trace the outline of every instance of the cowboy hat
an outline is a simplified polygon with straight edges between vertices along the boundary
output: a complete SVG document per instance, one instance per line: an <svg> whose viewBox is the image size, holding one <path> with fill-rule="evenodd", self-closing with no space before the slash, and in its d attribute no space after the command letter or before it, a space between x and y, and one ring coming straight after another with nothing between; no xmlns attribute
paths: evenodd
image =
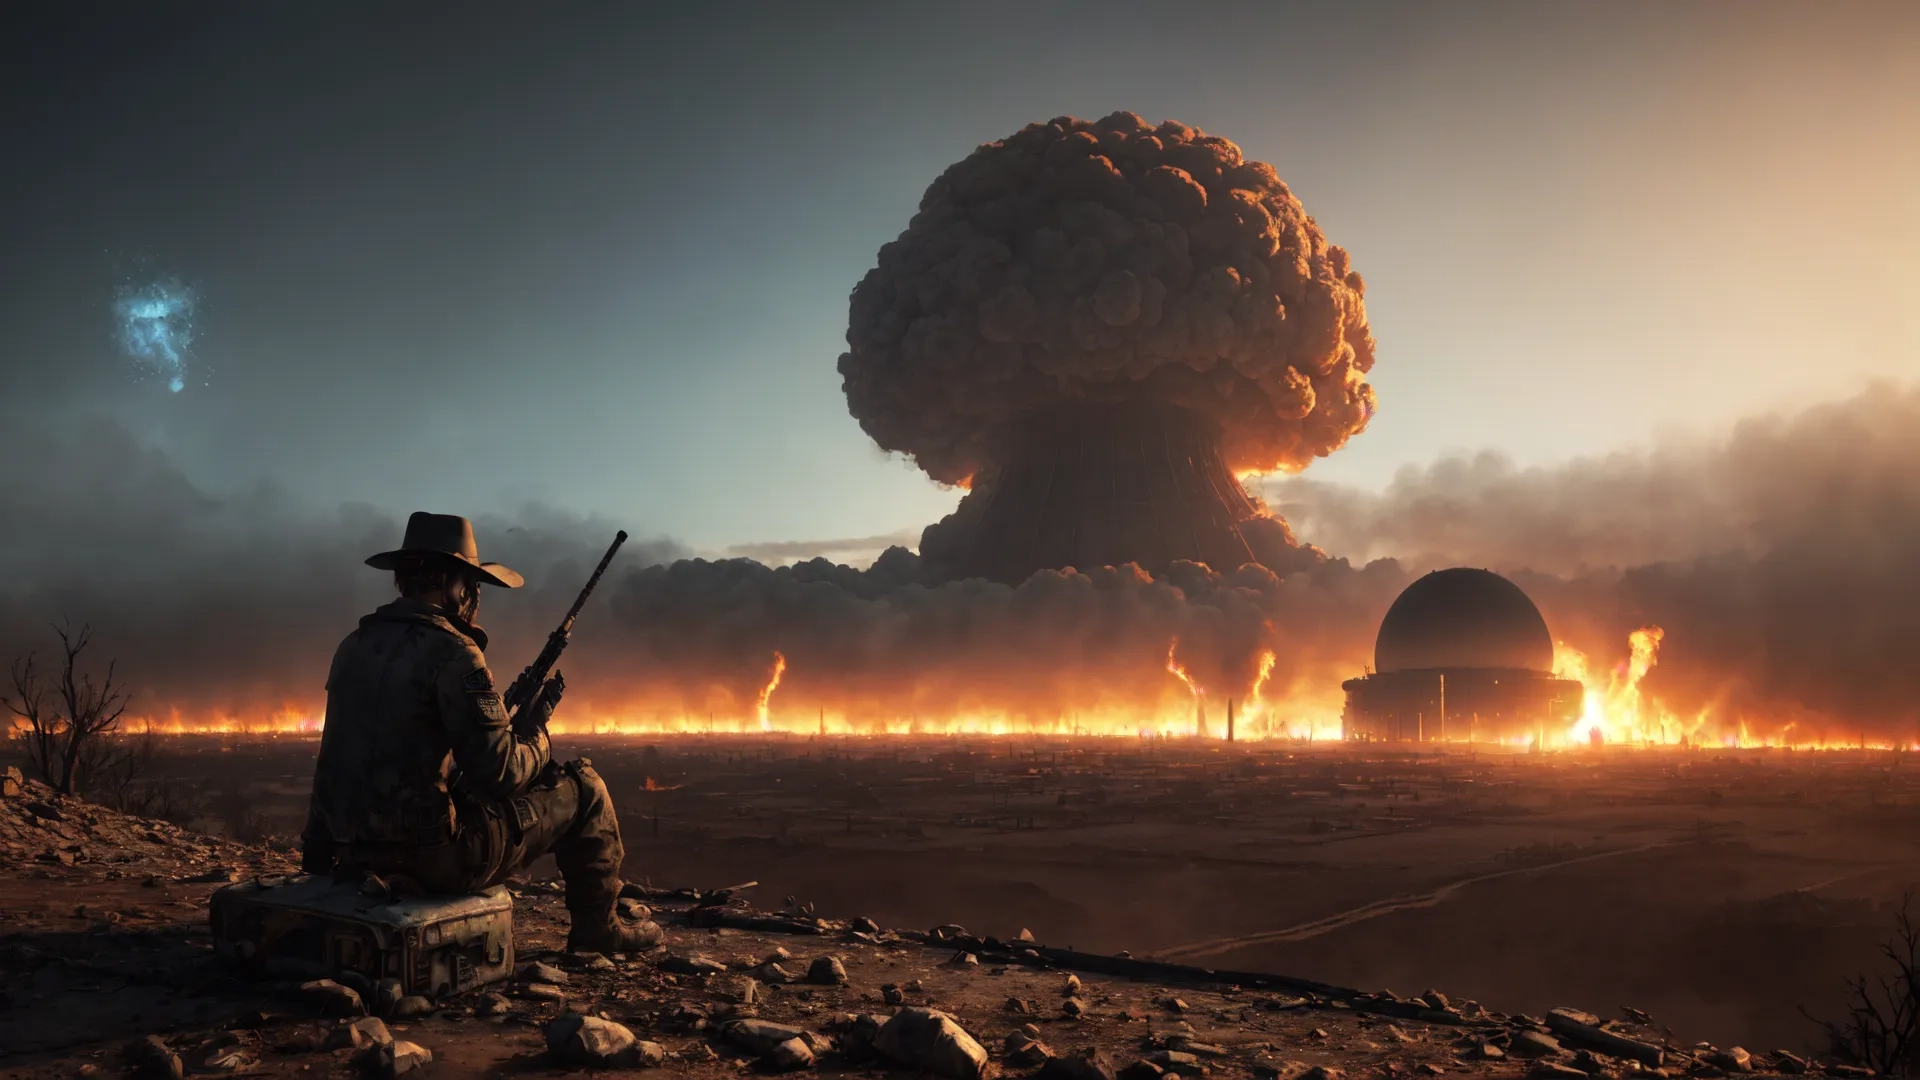
<svg viewBox="0 0 1920 1080"><path fill-rule="evenodd" d="M392 570L407 562L423 556L452 558L472 569L480 581L507 588L520 587L525 581L520 574L498 563L480 562L471 522L462 516L413 512L408 521L401 547L396 550L378 553L365 559L366 564L377 569Z"/></svg>

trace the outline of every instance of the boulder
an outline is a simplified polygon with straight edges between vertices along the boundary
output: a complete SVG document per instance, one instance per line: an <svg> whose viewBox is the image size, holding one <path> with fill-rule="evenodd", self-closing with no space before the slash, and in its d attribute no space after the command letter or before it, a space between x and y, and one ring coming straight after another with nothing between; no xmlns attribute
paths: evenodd
<svg viewBox="0 0 1920 1080"><path fill-rule="evenodd" d="M1651 1067L1659 1067L1663 1060L1663 1050L1658 1046L1602 1029L1596 1016L1577 1010L1566 1008L1557 1008L1550 1011L1545 1024L1563 1039L1584 1045L1612 1056L1632 1059Z"/></svg>
<svg viewBox="0 0 1920 1080"><path fill-rule="evenodd" d="M765 1055L784 1042L796 1039L804 1040L805 1030L799 1027L760 1019L743 1019L730 1022L722 1027L721 1036L725 1041L757 1055Z"/></svg>
<svg viewBox="0 0 1920 1080"><path fill-rule="evenodd" d="M806 982L818 985L842 985L848 982L848 976L844 966L837 957L823 956L813 960L808 969Z"/></svg>
<svg viewBox="0 0 1920 1080"><path fill-rule="evenodd" d="M133 1068L134 1075L142 1080L183 1080L185 1073L184 1065L179 1057L159 1035L151 1035L128 1045L125 1054Z"/></svg>
<svg viewBox="0 0 1920 1080"><path fill-rule="evenodd" d="M780 1042L761 1055L760 1064L770 1071L781 1072L809 1068L815 1064L815 1054L807 1039L800 1037L795 1037Z"/></svg>
<svg viewBox="0 0 1920 1080"><path fill-rule="evenodd" d="M366 1011L364 1003L358 992L330 979L320 979L302 983L299 988L302 996L324 1016L337 1017L352 1017L364 1015Z"/></svg>
<svg viewBox="0 0 1920 1080"><path fill-rule="evenodd" d="M366 1052L362 1059L363 1067L370 1073L382 1080L388 1080L409 1073L433 1061L432 1052L415 1043L404 1040L396 1040L388 1045L375 1048Z"/></svg>
<svg viewBox="0 0 1920 1080"><path fill-rule="evenodd" d="M1562 1046L1552 1036L1529 1030L1516 1033L1507 1051L1515 1056L1525 1058L1540 1058L1556 1056L1564 1052Z"/></svg>
<svg viewBox="0 0 1920 1080"><path fill-rule="evenodd" d="M364 1017L351 1021L342 1021L330 1031L325 1046L328 1050L345 1048L357 1051L363 1051L392 1043L394 1039L386 1024L379 1017Z"/></svg>
<svg viewBox="0 0 1920 1080"><path fill-rule="evenodd" d="M1112 1061L1104 1051L1089 1048L1086 1052L1050 1059L1038 1073L1039 1080L1116 1080L1117 1071Z"/></svg>
<svg viewBox="0 0 1920 1080"><path fill-rule="evenodd" d="M581 1066L600 1066L612 1064L621 1059L635 1046L637 1039L630 1030L623 1025L597 1017L576 1013L567 1013L549 1023L544 1031L549 1054L562 1063Z"/></svg>
<svg viewBox="0 0 1920 1080"><path fill-rule="evenodd" d="M948 1014L924 1007L907 1007L900 1010L882 1026L872 1042L875 1051L894 1062L953 1080L980 1080L988 1074L989 1058L983 1047Z"/></svg>

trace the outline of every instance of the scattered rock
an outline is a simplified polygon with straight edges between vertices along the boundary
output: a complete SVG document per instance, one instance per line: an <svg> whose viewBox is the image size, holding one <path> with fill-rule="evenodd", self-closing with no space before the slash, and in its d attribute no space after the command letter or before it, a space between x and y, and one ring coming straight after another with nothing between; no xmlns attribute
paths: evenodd
<svg viewBox="0 0 1920 1080"><path fill-rule="evenodd" d="M1076 997L1067 997L1062 1004L1062 1013L1066 1016L1076 1018L1085 1014L1087 1010L1085 1003Z"/></svg>
<svg viewBox="0 0 1920 1080"><path fill-rule="evenodd" d="M1428 1007L1437 1011L1445 1011L1451 1007L1451 1002L1447 995L1435 989L1427 989L1419 997Z"/></svg>
<svg viewBox="0 0 1920 1080"><path fill-rule="evenodd" d="M1023 1029L1009 1033L1005 1043L1005 1061L1016 1068L1033 1068L1045 1063L1053 1057L1051 1049L1037 1038L1037 1034Z"/></svg>
<svg viewBox="0 0 1920 1080"><path fill-rule="evenodd" d="M1507 1050L1512 1055L1524 1058L1537 1058L1558 1056L1565 1051L1558 1041L1551 1036L1535 1031L1527 1030L1516 1034Z"/></svg>
<svg viewBox="0 0 1920 1080"><path fill-rule="evenodd" d="M1039 1080L1116 1080L1117 1073L1112 1061L1105 1052L1097 1049L1090 1049L1082 1053L1053 1058L1045 1063L1038 1075Z"/></svg>
<svg viewBox="0 0 1920 1080"><path fill-rule="evenodd" d="M328 1050L344 1048L361 1051L393 1043L393 1038L386 1024L378 1017L364 1017L351 1021L343 1021L330 1030L325 1046Z"/></svg>
<svg viewBox="0 0 1920 1080"><path fill-rule="evenodd" d="M1146 1060L1162 1069L1165 1073L1173 1073L1185 1076L1201 1076L1205 1071L1197 1056L1188 1052L1176 1050L1162 1050L1148 1056Z"/></svg>
<svg viewBox="0 0 1920 1080"><path fill-rule="evenodd" d="M216 867L200 874L178 879L180 883L193 884L231 884L241 879L238 870L231 867Z"/></svg>
<svg viewBox="0 0 1920 1080"><path fill-rule="evenodd" d="M1775 1050L1772 1055L1774 1071L1784 1074L1795 1075L1804 1074L1807 1070L1807 1062L1802 1058L1786 1050Z"/></svg>
<svg viewBox="0 0 1920 1080"><path fill-rule="evenodd" d="M1068 974L1064 979L1061 993L1061 997L1072 997L1078 995L1082 988L1081 980L1074 974Z"/></svg>
<svg viewBox="0 0 1920 1080"><path fill-rule="evenodd" d="M551 964L543 962L534 962L522 966L516 974L520 981L528 983L539 983L553 985L566 985L570 980L570 974Z"/></svg>
<svg viewBox="0 0 1920 1080"><path fill-rule="evenodd" d="M511 1004L505 997L497 993L484 994L475 1004L474 1011L476 1016L487 1017L502 1015L510 1010Z"/></svg>
<svg viewBox="0 0 1920 1080"><path fill-rule="evenodd" d="M1708 1060L1714 1065L1728 1072L1742 1073L1751 1071L1751 1054L1742 1047L1736 1046L1710 1054Z"/></svg>
<svg viewBox="0 0 1920 1080"><path fill-rule="evenodd" d="M955 1080L981 1080L988 1072L988 1054L950 1015L927 1008L909 1007L902 1009L884 1024L874 1038L873 1047L878 1053L898 1063Z"/></svg>
<svg viewBox="0 0 1920 1080"><path fill-rule="evenodd" d="M393 978L383 978L373 982L371 986L371 1013L380 1016L392 1016L396 1005L405 994L401 981Z"/></svg>
<svg viewBox="0 0 1920 1080"><path fill-rule="evenodd" d="M1534 1064L1526 1075L1527 1080L1588 1080L1587 1074L1573 1068L1546 1061L1539 1061Z"/></svg>
<svg viewBox="0 0 1920 1080"><path fill-rule="evenodd" d="M431 1013L434 1008L432 1001L424 996L418 995L409 995L401 998L396 1002L391 1015L398 1019L404 1019L421 1016Z"/></svg>
<svg viewBox="0 0 1920 1080"><path fill-rule="evenodd" d="M1480 1041L1467 1052L1466 1057L1478 1060L1501 1060L1507 1056L1505 1051L1499 1046L1493 1043L1485 1041Z"/></svg>
<svg viewBox="0 0 1920 1080"><path fill-rule="evenodd" d="M845 985L848 981L848 975L841 960L832 956L823 956L813 960L809 967L806 982L817 985Z"/></svg>
<svg viewBox="0 0 1920 1080"><path fill-rule="evenodd" d="M1034 1006L1026 1000L1018 997L1009 997L1004 1006L1006 1011L1021 1015L1031 1015L1036 1011Z"/></svg>
<svg viewBox="0 0 1920 1080"><path fill-rule="evenodd" d="M25 803L23 807L31 816L42 820L61 821L65 819L65 815L59 806L50 802L36 800Z"/></svg>
<svg viewBox="0 0 1920 1080"><path fill-rule="evenodd" d="M1591 1051L1587 1050L1579 1050L1574 1056L1569 1065L1575 1069L1590 1076L1598 1076L1606 1074L1608 1070L1607 1064Z"/></svg>
<svg viewBox="0 0 1920 1080"><path fill-rule="evenodd" d="M780 1042L761 1055L760 1062L769 1071L790 1071L812 1067L815 1062L815 1054L807 1039L795 1037Z"/></svg>
<svg viewBox="0 0 1920 1080"><path fill-rule="evenodd" d="M1157 1065L1144 1059L1135 1061L1122 1069L1117 1073L1117 1080L1162 1080L1165 1074L1164 1070Z"/></svg>
<svg viewBox="0 0 1920 1080"><path fill-rule="evenodd" d="M775 1047L790 1040L802 1039L806 1032L800 1027L758 1019L743 1019L727 1023L721 1030L721 1037L727 1042L759 1055L768 1054Z"/></svg>
<svg viewBox="0 0 1920 1080"><path fill-rule="evenodd" d="M1015 941L1023 943L1034 943L1036 939L1030 930L1026 928L1022 928L1014 938Z"/></svg>
<svg viewBox="0 0 1920 1080"><path fill-rule="evenodd" d="M1613 1056L1636 1060L1647 1066L1659 1067L1663 1061L1663 1051L1658 1046L1602 1029L1596 1016L1569 1008L1557 1008L1550 1011L1545 1021L1546 1025L1563 1038L1592 1048Z"/></svg>
<svg viewBox="0 0 1920 1080"><path fill-rule="evenodd" d="M366 1011L362 998L358 992L330 979L321 979L302 983L299 988L304 998L325 1016L336 1017L351 1017L364 1015Z"/></svg>
<svg viewBox="0 0 1920 1080"><path fill-rule="evenodd" d="M850 928L856 932L869 933L878 933L881 929L875 921L866 917L855 917L850 924Z"/></svg>
<svg viewBox="0 0 1920 1080"><path fill-rule="evenodd" d="M243 1071L258 1064L258 1056L247 1049L239 1046L214 1047L202 1060L195 1073L230 1074Z"/></svg>
<svg viewBox="0 0 1920 1080"><path fill-rule="evenodd" d="M882 999L885 1004L897 1006L904 1004L905 999L904 992L897 986L890 984L882 987Z"/></svg>
<svg viewBox="0 0 1920 1080"><path fill-rule="evenodd" d="M159 1035L150 1035L129 1045L126 1049L125 1055L132 1065L135 1075L143 1080L183 1080L185 1073L184 1066L179 1057Z"/></svg>
<svg viewBox="0 0 1920 1080"><path fill-rule="evenodd" d="M1316 1065L1309 1068L1299 1075L1295 1080L1339 1080L1343 1075L1343 1070L1323 1065Z"/></svg>
<svg viewBox="0 0 1920 1080"><path fill-rule="evenodd" d="M561 987L544 983L531 983L520 988L520 995L532 1000L562 1001L566 1000L566 993Z"/></svg>
<svg viewBox="0 0 1920 1080"><path fill-rule="evenodd" d="M729 969L727 965L702 954L670 954L659 962L659 966L662 970L679 974L701 975L726 973Z"/></svg>
<svg viewBox="0 0 1920 1080"><path fill-rule="evenodd" d="M396 1040L388 1045L372 1049L362 1058L365 1068L377 1077L387 1080L409 1073L433 1061L433 1055L429 1050L413 1042L402 1040Z"/></svg>
<svg viewBox="0 0 1920 1080"><path fill-rule="evenodd" d="M571 1065L590 1066L615 1064L638 1042L633 1033L623 1025L597 1017L578 1013L567 1013L549 1023L544 1032L549 1053L558 1061Z"/></svg>

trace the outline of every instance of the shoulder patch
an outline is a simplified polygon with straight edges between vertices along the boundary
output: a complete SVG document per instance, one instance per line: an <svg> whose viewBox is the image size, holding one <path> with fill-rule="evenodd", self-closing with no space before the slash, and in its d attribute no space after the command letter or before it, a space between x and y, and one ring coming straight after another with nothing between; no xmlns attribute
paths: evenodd
<svg viewBox="0 0 1920 1080"><path fill-rule="evenodd" d="M470 672L463 677L463 686L467 691L477 693L494 690L494 682L489 670L483 667Z"/></svg>
<svg viewBox="0 0 1920 1080"><path fill-rule="evenodd" d="M507 724L509 720L502 699L498 693L488 692L474 694L474 699L482 715L490 721L501 724Z"/></svg>

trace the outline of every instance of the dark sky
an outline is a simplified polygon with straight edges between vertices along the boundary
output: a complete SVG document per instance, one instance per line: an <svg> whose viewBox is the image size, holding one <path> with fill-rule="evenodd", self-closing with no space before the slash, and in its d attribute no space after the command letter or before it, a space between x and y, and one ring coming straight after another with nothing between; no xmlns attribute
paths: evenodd
<svg viewBox="0 0 1920 1080"><path fill-rule="evenodd" d="M1676 425L1715 428L1751 411L1846 396L1872 376L1920 376L1920 136L1920 8L1908 4L732 5L137 4L10 4L0 19L0 421L62 427L112 421L164 450L209 491L269 482L298 502L504 513L532 500L680 537L696 548L916 531L957 499L875 451L846 414L835 372L849 291L945 164L1033 119L1128 109L1222 133L1273 163L1369 280L1382 412L1374 427L1315 473L1366 486L1449 448L1491 446L1526 464L1606 451ZM117 353L110 308L117 286L175 274L203 297L188 387L175 395Z"/></svg>

